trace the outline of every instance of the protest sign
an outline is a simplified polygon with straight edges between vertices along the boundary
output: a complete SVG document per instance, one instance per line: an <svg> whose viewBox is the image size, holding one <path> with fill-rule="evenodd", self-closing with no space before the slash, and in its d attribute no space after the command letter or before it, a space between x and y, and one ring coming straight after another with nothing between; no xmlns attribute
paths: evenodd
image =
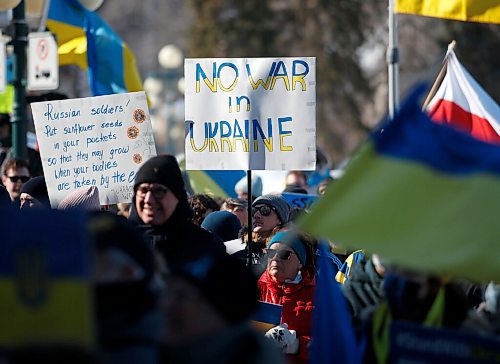
<svg viewBox="0 0 500 364"><path fill-rule="evenodd" d="M52 207L56 207L62 199L74 190L93 185L99 190L101 204L112 204L122 202L130 202L133 194L133 184L136 172L142 163L156 155L156 151L145 92L130 93L75 99L33 103L31 105L46 182Z"/></svg>
<svg viewBox="0 0 500 364"><path fill-rule="evenodd" d="M69 344L90 347L95 343L95 325L92 305L93 299L90 278L90 268L91 246L83 214L75 211L69 212L30 209L21 211L12 210L2 215L0 227L3 236L0 240L0 313L0 349L20 347L24 345L57 344Z"/></svg>
<svg viewBox="0 0 500 364"><path fill-rule="evenodd" d="M316 161L316 74L315 57L306 58L246 58L224 59L189 59L185 60L186 169L199 170L314 170Z"/></svg>
<svg viewBox="0 0 500 364"><path fill-rule="evenodd" d="M399 321L395 321L391 324L390 339L390 363L407 363L411 362L428 363L474 363L478 364L483 363L492 363L499 362L500 356L500 340L494 336L479 335L474 333L443 328L433 328L416 325L412 323Z"/></svg>
<svg viewBox="0 0 500 364"><path fill-rule="evenodd" d="M283 192L282 197L292 206L299 209L310 209L312 206L316 201L318 197L317 195L304 194L296 193Z"/></svg>

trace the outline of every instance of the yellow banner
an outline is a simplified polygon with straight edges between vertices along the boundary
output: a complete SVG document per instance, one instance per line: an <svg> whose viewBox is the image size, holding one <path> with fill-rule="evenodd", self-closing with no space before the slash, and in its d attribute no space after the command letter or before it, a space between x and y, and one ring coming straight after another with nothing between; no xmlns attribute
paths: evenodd
<svg viewBox="0 0 500 364"><path fill-rule="evenodd" d="M411 0L396 0L396 12L441 18L464 21L500 24L500 2L497 0Z"/></svg>

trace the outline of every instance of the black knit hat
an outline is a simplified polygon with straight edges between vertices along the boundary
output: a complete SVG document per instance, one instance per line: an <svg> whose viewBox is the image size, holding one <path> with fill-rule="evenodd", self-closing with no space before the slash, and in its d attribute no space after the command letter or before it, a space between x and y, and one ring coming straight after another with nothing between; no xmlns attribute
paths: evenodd
<svg viewBox="0 0 500 364"><path fill-rule="evenodd" d="M169 188L179 201L187 201L187 194L185 190L183 177L177 161L175 157L170 155L162 155L151 158L141 166L136 175L134 187L135 190L140 183L156 183L161 184Z"/></svg>
<svg viewBox="0 0 500 364"><path fill-rule="evenodd" d="M51 207L50 203L46 184L44 176L39 176L32 178L25 183L24 183L21 189L20 193L26 193L36 199L45 206L49 208Z"/></svg>

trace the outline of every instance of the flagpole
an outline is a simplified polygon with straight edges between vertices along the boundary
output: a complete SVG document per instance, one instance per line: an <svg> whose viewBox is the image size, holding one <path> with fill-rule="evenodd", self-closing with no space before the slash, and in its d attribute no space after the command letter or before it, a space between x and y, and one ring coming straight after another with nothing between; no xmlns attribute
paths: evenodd
<svg viewBox="0 0 500 364"><path fill-rule="evenodd" d="M388 7L389 15L388 20L389 38L386 56L388 67L388 98L389 116L393 118L399 105L399 52L398 45L397 22L397 16L394 11L394 0L389 0L389 9Z"/></svg>
<svg viewBox="0 0 500 364"><path fill-rule="evenodd" d="M454 49L456 45L456 41L454 40L453 40L448 47L448 51L442 63L441 68L437 76L435 81L432 86L423 104L422 109L423 110L425 110L437 91L438 88L441 83L441 82L445 75L447 67L448 57L449 52Z"/></svg>
<svg viewBox="0 0 500 364"><path fill-rule="evenodd" d="M247 209L248 213L247 222L248 227L247 229L248 233L247 246L247 266L252 266L252 235L253 231L252 226L252 176L252 170L248 169L247 172L247 196L248 205Z"/></svg>

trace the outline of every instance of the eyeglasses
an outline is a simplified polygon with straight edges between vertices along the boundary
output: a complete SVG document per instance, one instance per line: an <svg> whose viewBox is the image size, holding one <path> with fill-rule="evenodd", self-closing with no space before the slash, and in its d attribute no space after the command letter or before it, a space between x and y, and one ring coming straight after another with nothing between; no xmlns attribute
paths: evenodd
<svg viewBox="0 0 500 364"><path fill-rule="evenodd" d="M13 184L14 183L15 183L19 181L19 179L22 183L26 183L30 178L29 176L7 176Z"/></svg>
<svg viewBox="0 0 500 364"><path fill-rule="evenodd" d="M164 186L158 185L154 185L156 186L139 186L136 191L136 196L140 198L144 198L148 192L152 192L151 193L156 200L160 200L164 198L168 191L168 190L169 189Z"/></svg>
<svg viewBox="0 0 500 364"><path fill-rule="evenodd" d="M252 207L252 215L255 215L257 211L263 216L269 216L272 210L275 210L275 208L267 205L259 205L261 206L256 206Z"/></svg>
<svg viewBox="0 0 500 364"><path fill-rule="evenodd" d="M266 249L267 258L270 259L288 260L293 253L294 255L294 252L290 250L280 250L270 249Z"/></svg>

